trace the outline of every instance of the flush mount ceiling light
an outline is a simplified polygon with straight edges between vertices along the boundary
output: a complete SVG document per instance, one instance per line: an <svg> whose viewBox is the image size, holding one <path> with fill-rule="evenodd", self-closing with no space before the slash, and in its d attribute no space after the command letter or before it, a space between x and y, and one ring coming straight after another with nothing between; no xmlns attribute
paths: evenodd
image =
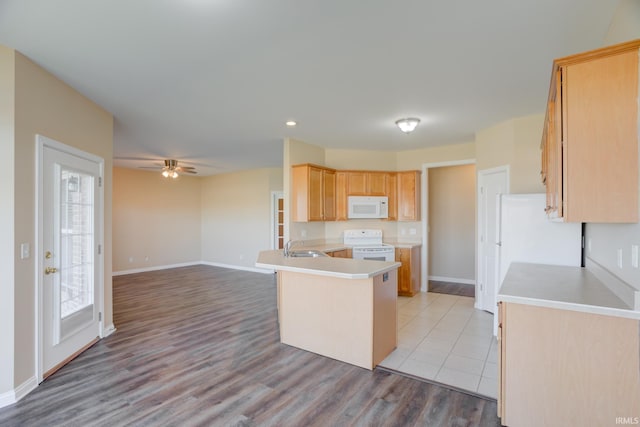
<svg viewBox="0 0 640 427"><path fill-rule="evenodd" d="M295 127L297 124L297 122L293 120L289 120L285 122L286 126L291 127Z"/></svg>
<svg viewBox="0 0 640 427"><path fill-rule="evenodd" d="M403 118L405 119L400 119L395 122L398 127L405 133L409 133L413 131L417 126L420 122L420 119L416 118Z"/></svg>

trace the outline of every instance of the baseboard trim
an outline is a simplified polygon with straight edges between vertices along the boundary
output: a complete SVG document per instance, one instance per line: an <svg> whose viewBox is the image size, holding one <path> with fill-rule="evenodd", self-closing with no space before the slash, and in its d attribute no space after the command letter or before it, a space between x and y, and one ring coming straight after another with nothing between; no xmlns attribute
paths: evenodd
<svg viewBox="0 0 640 427"><path fill-rule="evenodd" d="M455 278L451 277L437 276L428 276L428 280L440 281L456 283L474 285L475 287L476 282L475 280L469 279Z"/></svg>
<svg viewBox="0 0 640 427"><path fill-rule="evenodd" d="M271 271L263 269L252 267L241 266L221 263L204 261L201 261L200 264L217 267L226 268L237 270L240 270L253 272L267 274L273 274L274 271L272 269Z"/></svg>
<svg viewBox="0 0 640 427"><path fill-rule="evenodd" d="M116 271L112 272L112 276L118 276L139 273L169 269L183 267L198 265L203 262L197 261L195 262L191 262L181 263L166 265L147 267L120 271Z"/></svg>
<svg viewBox="0 0 640 427"><path fill-rule="evenodd" d="M13 404L17 402L25 396L32 391L38 386L38 382L35 376L30 378L26 381L14 389L4 393L0 394L0 408L2 408Z"/></svg>
<svg viewBox="0 0 640 427"><path fill-rule="evenodd" d="M116 330L116 329L113 323L103 329L101 338L105 338L109 336L115 332Z"/></svg>

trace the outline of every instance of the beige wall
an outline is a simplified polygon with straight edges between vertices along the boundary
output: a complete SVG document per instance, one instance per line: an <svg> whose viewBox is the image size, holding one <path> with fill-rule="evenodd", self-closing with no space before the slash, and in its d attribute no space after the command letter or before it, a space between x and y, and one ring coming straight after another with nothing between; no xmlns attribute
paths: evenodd
<svg viewBox="0 0 640 427"><path fill-rule="evenodd" d="M282 168L266 168L241 172L217 175L202 178L202 226L201 230L202 248L201 256L204 262L218 265L237 266L254 270L258 253L271 247L271 191L282 191Z"/></svg>
<svg viewBox="0 0 640 427"><path fill-rule="evenodd" d="M640 269L631 267L631 245L640 245L640 223L632 224L597 224L589 223L586 227L586 238L591 241L591 252L586 253L590 259L596 262L627 283L640 290ZM640 2L636 0L622 0L615 14L606 39L604 45L640 38ZM621 270L617 265L617 249L623 249L623 267Z"/></svg>
<svg viewBox="0 0 640 427"><path fill-rule="evenodd" d="M476 144L473 142L464 142L457 144L452 144L413 150L403 151L396 153L397 161L397 170L421 170L423 164L447 162L465 160L471 160L476 158Z"/></svg>
<svg viewBox="0 0 640 427"><path fill-rule="evenodd" d="M640 38L640 2L637 0L619 0L618 6L615 12L607 34L604 41L603 46L606 46Z"/></svg>
<svg viewBox="0 0 640 427"><path fill-rule="evenodd" d="M429 276L452 281L475 281L475 231L476 201L475 197L476 175L475 165L463 165L459 166L428 168L429 220Z"/></svg>
<svg viewBox="0 0 640 427"><path fill-rule="evenodd" d="M506 121L484 130L479 131L476 136L476 163L478 171L505 165L510 165L510 193L540 193L546 191L540 180L541 156L540 146L544 119L544 114L535 114Z"/></svg>
<svg viewBox="0 0 640 427"><path fill-rule="evenodd" d="M113 269L115 273L138 269L146 269L177 264L199 262L201 258L201 178L183 175L176 179L165 178L158 172L118 168L113 168Z"/></svg>
<svg viewBox="0 0 640 427"><path fill-rule="evenodd" d="M14 290L15 284L14 259L15 255L14 224L15 202L14 203L15 161L14 156L15 146L14 142L15 104L15 58L14 51L0 45L0 158L4 159L4 164L0 171L0 237L0 269L3 273L3 278L0 282L0 349L0 394L14 388L14 361L15 357L14 334L15 329Z"/></svg>
<svg viewBox="0 0 640 427"><path fill-rule="evenodd" d="M10 236L12 248L10 255L14 273L13 279L8 283L3 282L2 299L13 296L14 315L9 323L13 328L13 335L1 336L0 348L13 350L13 361L8 365L0 365L0 393L7 391L35 378L35 289L36 257L40 255L35 252L35 178L36 174L35 149L35 134L41 134L66 144L101 157L105 160L104 193L105 248L111 248L111 165L113 141L113 119L110 114L17 52L3 48L0 52L1 65L0 78L3 91L11 87L9 75L13 66L15 74L14 90L15 102L13 122L15 134L5 139L10 133L10 110L4 102L0 104L2 119L2 151L10 157L14 150L14 176L6 177L13 187L13 192L3 193L3 206L13 205L13 232ZM104 257L104 319L107 326L112 325L111 271L112 263L110 251L106 249ZM31 258L24 260L17 259L15 249L22 243L28 243L33 249ZM11 220L4 211L1 218L3 228ZM12 370L11 379L6 374Z"/></svg>
<svg viewBox="0 0 640 427"><path fill-rule="evenodd" d="M341 170L347 170L351 169L358 170L367 170L396 171L396 153L392 151L357 150L335 149L325 149L325 166Z"/></svg>

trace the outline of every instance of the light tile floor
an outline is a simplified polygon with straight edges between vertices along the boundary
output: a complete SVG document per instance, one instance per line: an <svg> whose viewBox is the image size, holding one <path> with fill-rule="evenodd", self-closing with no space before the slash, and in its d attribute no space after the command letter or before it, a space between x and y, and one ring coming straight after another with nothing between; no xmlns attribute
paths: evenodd
<svg viewBox="0 0 640 427"><path fill-rule="evenodd" d="M398 297L398 347L379 366L449 385L493 398L497 397L497 342L493 334L493 315L474 308L474 298L436 293L420 293L412 297Z"/></svg>

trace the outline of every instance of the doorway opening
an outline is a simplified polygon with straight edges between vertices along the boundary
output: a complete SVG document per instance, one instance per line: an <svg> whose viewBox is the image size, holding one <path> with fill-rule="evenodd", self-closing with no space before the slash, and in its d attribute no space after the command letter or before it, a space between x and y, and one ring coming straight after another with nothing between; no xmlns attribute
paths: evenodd
<svg viewBox="0 0 640 427"><path fill-rule="evenodd" d="M422 196L424 217L423 224L423 238L424 246L422 264L424 272L422 290L424 292L431 291L433 285L435 292L445 290L435 282L444 282L455 287L459 284L468 287L475 286L475 159L435 163L423 165L423 192Z"/></svg>

